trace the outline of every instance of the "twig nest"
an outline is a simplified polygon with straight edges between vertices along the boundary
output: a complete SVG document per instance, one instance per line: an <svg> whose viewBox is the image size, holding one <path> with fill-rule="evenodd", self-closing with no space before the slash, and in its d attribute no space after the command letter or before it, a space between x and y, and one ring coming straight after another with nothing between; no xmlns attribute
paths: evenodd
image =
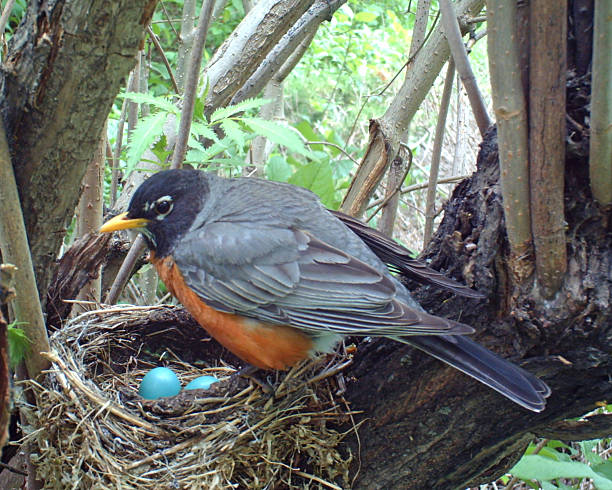
<svg viewBox="0 0 612 490"><path fill-rule="evenodd" d="M275 395L271 398L257 386L233 375L237 370L210 353L214 346L198 326L186 324L184 310L174 307L143 307L121 306L83 313L51 336L52 351L44 354L53 364L43 384L27 381L36 394L37 407L23 406L28 418L26 441L31 444L38 473L46 488L120 488L124 489L201 488L257 488L272 487L335 488L349 486L348 468L352 457L340 451L340 442L357 428L340 431L341 424L350 427L352 415L338 391L335 377L350 361L336 357L304 363L288 372L271 374ZM208 389L183 390L175 397L145 400L138 395L138 385L147 371L163 364L176 372L182 386L203 375L219 379Z"/></svg>

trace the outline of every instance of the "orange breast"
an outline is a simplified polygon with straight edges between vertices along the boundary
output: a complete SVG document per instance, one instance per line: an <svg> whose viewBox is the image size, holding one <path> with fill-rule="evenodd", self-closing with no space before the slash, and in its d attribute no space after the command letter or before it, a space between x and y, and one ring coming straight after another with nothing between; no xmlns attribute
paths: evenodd
<svg viewBox="0 0 612 490"><path fill-rule="evenodd" d="M257 367L265 369L285 369L308 357L313 345L312 339L298 329L288 326L270 324L241 316L217 311L209 306L185 284L183 276L171 257L159 259L151 252L151 261L170 292L178 299L206 331L226 348L245 361Z"/></svg>

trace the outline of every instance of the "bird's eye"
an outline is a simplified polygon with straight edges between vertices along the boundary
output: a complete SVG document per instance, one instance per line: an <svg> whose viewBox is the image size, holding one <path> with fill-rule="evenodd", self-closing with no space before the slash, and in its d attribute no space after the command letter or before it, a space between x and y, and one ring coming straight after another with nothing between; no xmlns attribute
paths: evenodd
<svg viewBox="0 0 612 490"><path fill-rule="evenodd" d="M164 216L168 214L172 209L173 205L171 200L167 198L162 198L155 203L155 211L158 215L163 217Z"/></svg>

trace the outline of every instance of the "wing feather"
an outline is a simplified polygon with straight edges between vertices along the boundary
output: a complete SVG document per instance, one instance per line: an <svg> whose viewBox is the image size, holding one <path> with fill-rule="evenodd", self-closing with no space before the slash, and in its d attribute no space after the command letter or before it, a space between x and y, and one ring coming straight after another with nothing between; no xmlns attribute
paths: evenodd
<svg viewBox="0 0 612 490"><path fill-rule="evenodd" d="M347 335L383 335L387 336L472 333L470 327L413 309L397 298L396 283L386 271L381 271L316 238L304 230L245 224L216 222L187 233L174 254L175 260L188 285L211 306L221 305L222 311L229 311L272 323L287 324L305 329L315 334L332 332Z"/></svg>

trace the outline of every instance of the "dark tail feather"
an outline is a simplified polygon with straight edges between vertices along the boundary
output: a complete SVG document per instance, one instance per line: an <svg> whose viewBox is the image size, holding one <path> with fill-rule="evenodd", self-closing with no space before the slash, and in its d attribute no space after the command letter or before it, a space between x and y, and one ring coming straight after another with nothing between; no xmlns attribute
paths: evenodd
<svg viewBox="0 0 612 490"><path fill-rule="evenodd" d="M386 263L391 271L399 273L418 282L449 290L458 295L473 298L484 298L485 295L458 282L429 267L423 262L414 258L410 251L380 232L357 219L338 211L329 211L353 231L381 260Z"/></svg>
<svg viewBox="0 0 612 490"><path fill-rule="evenodd" d="M546 399L551 393L550 388L537 377L497 355L471 340L462 336L412 336L395 339L401 342L409 344L458 369L497 391L516 403L532 411L539 412L545 408Z"/></svg>

